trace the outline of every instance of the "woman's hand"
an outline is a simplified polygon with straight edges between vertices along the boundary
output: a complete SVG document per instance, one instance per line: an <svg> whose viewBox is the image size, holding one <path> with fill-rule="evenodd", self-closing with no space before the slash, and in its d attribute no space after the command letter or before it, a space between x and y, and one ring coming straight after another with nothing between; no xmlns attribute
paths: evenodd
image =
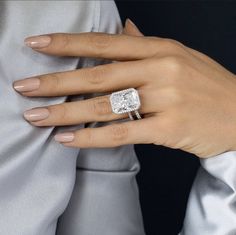
<svg viewBox="0 0 236 235"><path fill-rule="evenodd" d="M111 92L133 87L138 90L141 101L140 112L144 119L113 124L98 128L87 128L72 132L58 134L55 139L66 146L83 148L94 147L112 147L126 144L151 143L184 150L203 158L219 154L226 151L236 150L236 82L235 75L228 71L220 65L205 55L187 47L174 40L152 37L145 37L126 35L112 35L100 33L83 33L79 34L53 34L37 37L26 38L26 44L38 52L59 56L72 56L97 57L115 60L120 62L104 65L100 65L95 67L43 75L14 82L14 88L24 96L32 97L73 95L100 92ZM112 112L108 94L106 95L81 101L71 102L33 109L24 113L24 117L34 126L52 126L71 125L96 121L103 122L126 118L127 114L119 115ZM137 30L127 21L128 27L133 31Z"/></svg>

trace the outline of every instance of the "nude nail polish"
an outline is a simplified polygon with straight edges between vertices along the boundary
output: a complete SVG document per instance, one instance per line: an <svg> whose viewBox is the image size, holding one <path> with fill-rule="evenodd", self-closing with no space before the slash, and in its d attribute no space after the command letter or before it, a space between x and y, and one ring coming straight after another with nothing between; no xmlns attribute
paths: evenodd
<svg viewBox="0 0 236 235"><path fill-rule="evenodd" d="M49 118L49 110L46 108L34 108L36 109L32 109L24 112L24 118L29 121L38 121L46 119L48 116Z"/></svg>
<svg viewBox="0 0 236 235"><path fill-rule="evenodd" d="M55 141L63 143L65 143L73 141L75 136L74 135L72 132L68 132L66 133L60 133L55 135L54 137Z"/></svg>
<svg viewBox="0 0 236 235"><path fill-rule="evenodd" d="M26 92L33 91L38 89L40 85L40 79L36 78L30 78L26 79L17 81L16 80L13 84L14 89L19 92Z"/></svg>
<svg viewBox="0 0 236 235"><path fill-rule="evenodd" d="M50 44L51 40L51 37L47 35L44 35L40 36L35 36L29 37L24 40L25 45L34 49L40 49L46 47Z"/></svg>

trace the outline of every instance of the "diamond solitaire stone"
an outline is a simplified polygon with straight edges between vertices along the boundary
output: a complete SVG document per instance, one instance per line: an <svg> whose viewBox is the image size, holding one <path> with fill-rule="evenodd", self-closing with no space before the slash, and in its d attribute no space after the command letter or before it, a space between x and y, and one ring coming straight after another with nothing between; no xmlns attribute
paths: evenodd
<svg viewBox="0 0 236 235"><path fill-rule="evenodd" d="M135 111L133 110L138 110L141 104L140 103L139 95L138 94L137 90L133 88L130 88L128 89L112 93L110 97L110 101L113 113L120 114Z"/></svg>

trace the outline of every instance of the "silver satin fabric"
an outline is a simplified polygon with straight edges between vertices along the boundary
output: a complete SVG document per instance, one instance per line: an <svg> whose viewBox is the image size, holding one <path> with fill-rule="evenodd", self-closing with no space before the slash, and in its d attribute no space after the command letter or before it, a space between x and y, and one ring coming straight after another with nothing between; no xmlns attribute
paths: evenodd
<svg viewBox="0 0 236 235"><path fill-rule="evenodd" d="M64 147L53 140L55 133L63 131L63 128L38 128L32 126L23 119L22 115L23 111L35 107L65 102L66 97L52 98L25 98L15 92L12 87L13 81L36 75L61 71L73 70L77 67L91 66L97 62L93 60L82 60L78 58L59 58L38 53L24 46L23 39L28 36L57 32L74 33L95 31L115 33L121 30L121 23L114 2L108 1L0 1L0 8L0 103L0 235L132 235L144 235L142 219L135 176L140 168L132 145L122 147L105 149L80 149ZM84 128L84 124L64 130ZM74 99L80 100L85 97L79 96ZM92 123L91 126L103 125Z"/></svg>
<svg viewBox="0 0 236 235"><path fill-rule="evenodd" d="M181 235L236 235L236 151L230 151L211 158L201 160L202 167L200 168L192 188L188 203L188 205L183 229Z"/></svg>

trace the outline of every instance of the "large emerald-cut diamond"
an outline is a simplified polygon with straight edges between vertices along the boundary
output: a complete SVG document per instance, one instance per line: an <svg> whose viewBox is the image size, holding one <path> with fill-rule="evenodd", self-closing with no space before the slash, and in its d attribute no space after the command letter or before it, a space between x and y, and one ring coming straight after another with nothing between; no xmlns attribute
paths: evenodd
<svg viewBox="0 0 236 235"><path fill-rule="evenodd" d="M114 113L119 114L130 112L135 111L133 110L138 110L140 106L140 101L138 93L134 88L130 88L128 89L112 93L110 97L110 99L112 110Z"/></svg>

